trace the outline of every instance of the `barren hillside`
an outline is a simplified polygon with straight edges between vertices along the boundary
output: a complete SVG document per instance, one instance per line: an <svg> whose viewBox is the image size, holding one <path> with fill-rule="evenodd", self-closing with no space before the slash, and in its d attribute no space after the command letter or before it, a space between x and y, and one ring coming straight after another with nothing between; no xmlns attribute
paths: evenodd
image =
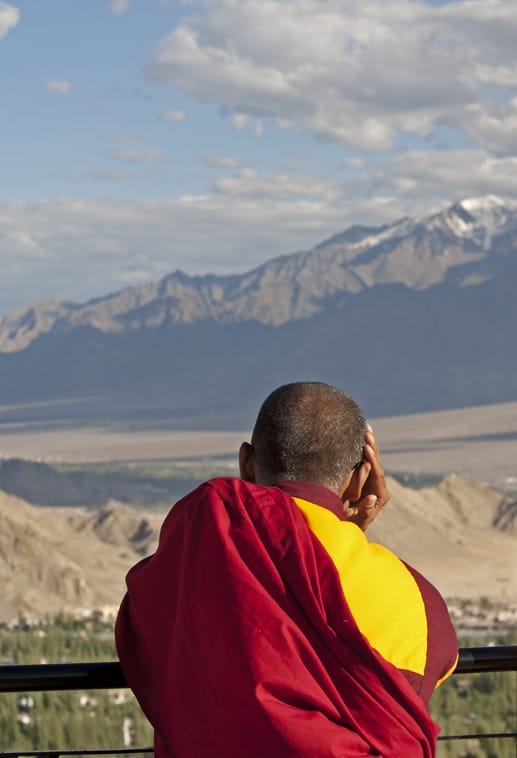
<svg viewBox="0 0 517 758"><path fill-rule="evenodd" d="M504 521L505 530L496 527L499 515L511 501L490 488L449 475L436 487L414 490L390 480L391 502L369 531L369 539L385 544L434 582L446 596L473 597L486 595L493 598L517 600L517 540L514 520Z"/></svg>
<svg viewBox="0 0 517 758"><path fill-rule="evenodd" d="M124 577L130 566L155 547L161 516L111 502L96 510L38 508L0 491L0 580L2 587L0 606L0 621L13 618L21 611L29 615L42 616L63 609L68 611L118 604L124 589ZM370 539L385 544L424 573L448 596L476 597L484 595L497 599L517 600L517 538L510 522L506 521L507 532L493 526L510 501L491 489L450 476L435 487L419 490L409 489L390 479L392 500L369 533Z"/></svg>
<svg viewBox="0 0 517 758"><path fill-rule="evenodd" d="M156 527L159 517L151 515L142 518L135 510L112 504L93 513L84 512L80 515L76 509L62 509L48 510L35 507L19 499L0 492L0 582L2 589L0 604L0 622L16 617L20 611L28 615L42 616L62 610L70 611L82 608L97 608L118 603L122 595L125 575L128 569L147 549L146 539L150 533L153 545L157 536L152 525L154 519Z"/></svg>

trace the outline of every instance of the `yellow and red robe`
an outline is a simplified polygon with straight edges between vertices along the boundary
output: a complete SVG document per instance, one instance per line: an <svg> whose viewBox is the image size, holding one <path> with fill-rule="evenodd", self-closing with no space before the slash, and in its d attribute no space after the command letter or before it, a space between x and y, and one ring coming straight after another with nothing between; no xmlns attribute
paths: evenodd
<svg viewBox="0 0 517 758"><path fill-rule="evenodd" d="M457 645L443 601L425 580L383 548L369 544L358 528L340 520L324 489L298 483L279 483L278 487L251 485L237 479L219 478L206 483L178 503L165 519L156 553L135 566L127 576L127 590L116 624L117 647L124 674L155 729L155 751L158 758L325 758L379 756L390 758L432 758L438 729L430 718L423 698L454 663Z"/></svg>
<svg viewBox="0 0 517 758"><path fill-rule="evenodd" d="M416 570L401 560L385 547L368 541L364 533L352 523L344 520L342 503L338 496L322 487L306 482L282 481L277 486L292 496L305 517L310 528L328 553L338 572L343 592L358 627L384 659L401 670L413 688L427 702L435 688L454 671L457 660L457 640L445 603L437 589Z"/></svg>

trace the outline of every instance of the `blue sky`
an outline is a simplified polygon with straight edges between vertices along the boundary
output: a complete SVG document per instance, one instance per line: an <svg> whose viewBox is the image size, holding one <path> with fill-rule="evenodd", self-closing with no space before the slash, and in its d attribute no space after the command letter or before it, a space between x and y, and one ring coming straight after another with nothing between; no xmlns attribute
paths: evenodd
<svg viewBox="0 0 517 758"><path fill-rule="evenodd" d="M238 0L11 0L0 3L1 180L0 185L0 315L39 298L82 300L158 278L178 268L191 273L243 271L277 255L305 249L354 223L382 224L404 215L429 212L463 197L489 194L517 198L517 4L512 0L459 0L445 3L410 0Z"/></svg>

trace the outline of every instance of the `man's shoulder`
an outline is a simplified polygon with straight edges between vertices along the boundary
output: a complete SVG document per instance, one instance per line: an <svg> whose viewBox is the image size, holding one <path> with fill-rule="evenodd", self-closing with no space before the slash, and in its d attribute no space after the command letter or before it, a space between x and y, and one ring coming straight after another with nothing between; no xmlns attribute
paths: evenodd
<svg viewBox="0 0 517 758"><path fill-rule="evenodd" d="M217 476L204 481L177 501L173 509L177 511L192 504L192 502L212 496L221 495L234 492L235 493L245 491L244 485L248 484L236 477L224 476Z"/></svg>
<svg viewBox="0 0 517 758"><path fill-rule="evenodd" d="M219 476L207 480L198 486L187 498L195 494L201 496L212 493L216 493L222 497L228 496L243 497L269 498L278 501L294 502L293 497L289 494L284 492L278 487L270 485L251 483L244 480L238 477L226 476Z"/></svg>
<svg viewBox="0 0 517 758"><path fill-rule="evenodd" d="M217 543L226 545L241 540L245 534L255 545L259 542L269 545L290 545L295 534L299 537L307 531L303 517L292 498L276 487L249 483L236 477L217 477L204 482L178 502L169 512L161 527L158 552L174 542L182 544L194 535L210 535L211 544Z"/></svg>
<svg viewBox="0 0 517 758"><path fill-rule="evenodd" d="M204 509L221 506L252 511L258 509L277 506L287 508L296 507L293 498L276 487L248 482L236 477L220 476L206 480L176 503L169 515L182 513L186 511L191 511L198 506Z"/></svg>

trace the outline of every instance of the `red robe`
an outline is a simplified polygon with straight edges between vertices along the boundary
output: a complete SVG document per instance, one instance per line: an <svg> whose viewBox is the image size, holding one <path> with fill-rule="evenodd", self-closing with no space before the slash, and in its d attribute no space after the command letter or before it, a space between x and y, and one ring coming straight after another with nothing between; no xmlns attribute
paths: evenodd
<svg viewBox="0 0 517 758"><path fill-rule="evenodd" d="M134 567L127 576L127 591L116 623L116 640L121 665L128 681L155 730L155 747L157 758L342 758L377 755L387 758L432 758L438 730L422 701L399 670L382 659L358 629L348 607L335 566L310 529L292 498L275 488L251 485L237 479L216 479L202 485L172 508L163 525L157 552Z"/></svg>

